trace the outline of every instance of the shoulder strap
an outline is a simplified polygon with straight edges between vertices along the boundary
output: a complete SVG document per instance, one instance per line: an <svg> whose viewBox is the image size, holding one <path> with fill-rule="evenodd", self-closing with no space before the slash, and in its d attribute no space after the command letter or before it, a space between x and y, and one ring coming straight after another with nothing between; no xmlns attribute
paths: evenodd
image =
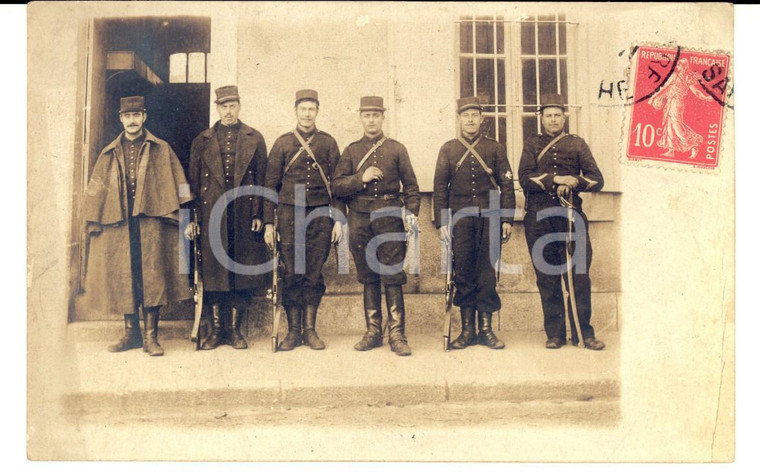
<svg viewBox="0 0 760 472"><path fill-rule="evenodd" d="M471 153L476 159L488 176L491 183L493 187L497 190L499 190L499 186L493 176L493 172L491 168L485 163L479 154L475 149L474 146L478 143L480 138L472 145L468 144L460 135L458 138L459 142L465 146L466 150L465 154L457 165L458 167L462 161L466 158L467 153Z"/></svg>
<svg viewBox="0 0 760 472"><path fill-rule="evenodd" d="M377 143L375 143L363 157L357 166L356 170L357 174L361 168L371 154L377 149L386 141L387 137L383 136Z"/></svg>
<svg viewBox="0 0 760 472"><path fill-rule="evenodd" d="M313 154L310 149L308 145L316 134L316 132L305 141L303 139L300 135L297 130L292 131L296 137L299 141L301 145L301 149L294 155L286 165L283 171L283 177L292 166L303 153L305 149L313 158Z"/></svg>
<svg viewBox="0 0 760 472"><path fill-rule="evenodd" d="M542 150L537 157L536 162L539 162L549 149L562 139L567 136L568 136L566 133L562 132L546 145Z"/></svg>
<svg viewBox="0 0 760 472"><path fill-rule="evenodd" d="M293 132L300 143L303 149L307 152L314 162L314 166L318 171L322 179L327 191L330 201L332 201L332 194L329 181L326 176L322 168L310 147L308 142L317 134L312 135L308 141L304 141L302 136L296 131Z"/></svg>

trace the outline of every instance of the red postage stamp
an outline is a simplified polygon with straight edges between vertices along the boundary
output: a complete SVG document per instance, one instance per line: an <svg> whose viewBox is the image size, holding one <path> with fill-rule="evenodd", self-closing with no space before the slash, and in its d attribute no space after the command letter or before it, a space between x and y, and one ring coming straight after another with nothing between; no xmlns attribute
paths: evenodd
<svg viewBox="0 0 760 472"><path fill-rule="evenodd" d="M663 161L710 169L716 168L720 160L724 113L733 89L729 78L730 56L726 54L691 51L678 48L640 46L631 71L633 83L633 102L628 137L627 156L630 161L646 160Z"/></svg>

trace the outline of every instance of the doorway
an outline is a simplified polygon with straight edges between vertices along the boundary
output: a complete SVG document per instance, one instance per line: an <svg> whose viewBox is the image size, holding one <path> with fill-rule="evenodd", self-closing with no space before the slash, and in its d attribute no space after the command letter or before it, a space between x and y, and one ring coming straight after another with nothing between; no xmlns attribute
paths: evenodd
<svg viewBox="0 0 760 472"><path fill-rule="evenodd" d="M207 78L207 60L210 49L210 17L173 16L169 17L146 17L91 20L87 26L85 46L84 89L83 130L81 148L82 163L75 176L74 213L72 220L72 262L72 276L69 321L111 319L122 314L87 313L79 309L77 300L82 288L82 277L86 262L86 252L79 214L81 199L100 151L120 134L122 129L118 116L120 97L140 95L145 97L147 113L146 129L170 144L186 172L192 140L209 125L210 85Z"/></svg>

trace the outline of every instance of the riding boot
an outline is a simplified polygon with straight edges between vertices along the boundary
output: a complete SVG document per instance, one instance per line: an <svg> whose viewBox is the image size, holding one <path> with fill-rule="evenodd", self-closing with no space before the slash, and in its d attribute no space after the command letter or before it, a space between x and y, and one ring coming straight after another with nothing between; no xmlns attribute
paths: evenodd
<svg viewBox="0 0 760 472"><path fill-rule="evenodd" d="M461 312L462 329L461 334L449 345L453 349L463 349L469 346L477 343L477 338L475 328L475 308L471 306L463 306L459 308Z"/></svg>
<svg viewBox="0 0 760 472"><path fill-rule="evenodd" d="M478 312L478 321L480 330L478 336L478 344L484 345L492 349L503 349L506 345L496 337L498 336L493 333L491 324L492 318L492 312Z"/></svg>
<svg viewBox="0 0 760 472"><path fill-rule="evenodd" d="M280 343L278 349L282 351L289 351L303 344L302 333L302 311L300 306L292 305L285 308L288 325L288 332L285 338Z"/></svg>
<svg viewBox="0 0 760 472"><path fill-rule="evenodd" d="M382 297L380 283L374 283L364 284L364 303L365 319L367 330L362 339L353 347L359 351L367 351L382 345L382 330L381 325L382 321L381 300Z"/></svg>
<svg viewBox="0 0 760 472"><path fill-rule="evenodd" d="M241 326L241 322L244 315L235 307L231 307L231 332L229 338L229 344L236 349L247 349L248 345L240 330Z"/></svg>
<svg viewBox="0 0 760 472"><path fill-rule="evenodd" d="M143 351L147 352L150 356L162 356L164 352L163 348L158 344L157 337L159 317L159 307L153 307L144 309L144 324Z"/></svg>
<svg viewBox="0 0 760 472"><path fill-rule="evenodd" d="M139 318L137 314L125 314L124 317L125 329L124 336L116 343L107 347L110 352L121 352L132 349L138 348L142 346L142 337L139 325Z"/></svg>
<svg viewBox="0 0 760 472"><path fill-rule="evenodd" d="M223 328L219 304L212 304L212 331L209 337L202 343L201 349L206 350L211 350L216 348L222 343L223 333Z"/></svg>
<svg viewBox="0 0 760 472"><path fill-rule="evenodd" d="M306 304L304 314L305 322L303 328L303 338L304 344L308 345L311 349L318 350L325 349L325 344L318 336L315 329L318 306Z"/></svg>
<svg viewBox="0 0 760 472"><path fill-rule="evenodd" d="M403 292L401 285L386 285L386 301L388 312L388 322L389 342L391 350L400 356L408 356L412 353L405 336L405 310Z"/></svg>

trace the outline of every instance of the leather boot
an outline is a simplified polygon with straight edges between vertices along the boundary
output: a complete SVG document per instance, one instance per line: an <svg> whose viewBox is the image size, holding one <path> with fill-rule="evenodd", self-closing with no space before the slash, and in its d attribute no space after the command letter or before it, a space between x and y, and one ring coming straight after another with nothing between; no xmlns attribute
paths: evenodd
<svg viewBox="0 0 760 472"><path fill-rule="evenodd" d="M325 349L325 344L318 336L315 329L318 306L306 304L304 314L303 338L304 344L308 345L312 349L317 350L321 350Z"/></svg>
<svg viewBox="0 0 760 472"><path fill-rule="evenodd" d="M121 352L132 349L138 348L142 346L142 337L139 324L139 316L136 314L125 314L124 317L125 329L124 336L116 343L107 347L110 352Z"/></svg>
<svg viewBox="0 0 760 472"><path fill-rule="evenodd" d="M231 307L231 323L232 329L229 338L229 344L236 349L247 349L248 345L240 330L243 314L235 307Z"/></svg>
<svg viewBox="0 0 760 472"><path fill-rule="evenodd" d="M152 308L144 309L144 325L143 350L151 356L162 356L164 352L163 348L158 343L157 338L159 315L159 310L156 306Z"/></svg>
<svg viewBox="0 0 760 472"><path fill-rule="evenodd" d="M290 306L285 308L288 325L288 332L285 338L280 343L278 349L282 351L288 351L292 350L296 347L302 345L302 311L300 306Z"/></svg>
<svg viewBox="0 0 760 472"><path fill-rule="evenodd" d="M477 338L475 328L475 308L471 306L460 308L461 313L462 329L461 333L449 346L453 349L463 349L469 346L477 343Z"/></svg>
<svg viewBox="0 0 760 472"><path fill-rule="evenodd" d="M498 336L493 333L491 324L492 316L492 312L478 312L478 322L480 330L478 336L478 344L484 345L492 349L503 349L506 345L496 337Z"/></svg>
<svg viewBox="0 0 760 472"><path fill-rule="evenodd" d="M212 316L211 321L212 327L212 331L208 338L202 343L201 349L206 350L211 350L216 348L223 342L223 329L220 308L219 304L212 304Z"/></svg>
<svg viewBox="0 0 760 472"><path fill-rule="evenodd" d="M364 301L365 319L367 330L362 339L353 347L359 351L367 351L382 345L382 330L381 325L382 321L381 298L382 297L380 283L376 283L364 284Z"/></svg>
<svg viewBox="0 0 760 472"><path fill-rule="evenodd" d="M408 356L412 353L405 336L405 310L403 292L401 285L386 285L386 301L388 312L388 320L389 342L391 350L400 356Z"/></svg>

